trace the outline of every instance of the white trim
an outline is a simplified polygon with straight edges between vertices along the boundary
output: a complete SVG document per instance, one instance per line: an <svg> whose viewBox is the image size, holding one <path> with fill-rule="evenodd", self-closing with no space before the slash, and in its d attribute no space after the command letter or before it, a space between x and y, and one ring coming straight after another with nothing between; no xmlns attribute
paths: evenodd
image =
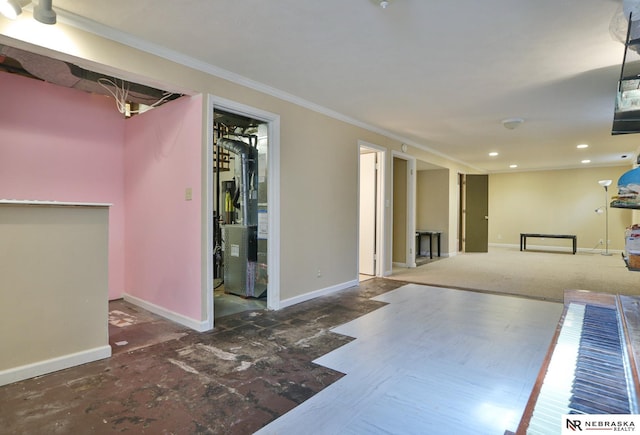
<svg viewBox="0 0 640 435"><path fill-rule="evenodd" d="M385 276L388 254L385 243L387 232L387 208L385 207L386 201L387 185L386 181L387 159L387 155L388 149L362 140L358 140L358 155L360 155L362 147L364 148L375 151L378 157L377 165L378 165L377 171L376 214L376 257L375 276ZM358 163L358 174L360 170L360 163ZM357 190L359 195L360 189ZM358 195L358 201L360 200Z"/></svg>
<svg viewBox="0 0 640 435"><path fill-rule="evenodd" d="M416 159L412 156L408 161L408 177L407 181L408 185L407 195L409 200L407 206L408 219L407 226L407 244L409 248L411 267L416 268L416 254L415 249L416 245L415 241L416 225L417 180Z"/></svg>
<svg viewBox="0 0 640 435"><path fill-rule="evenodd" d="M357 286L360 280L356 279L354 280L345 282L321 289L320 289L284 300L280 301L280 307L283 308L314 299L323 296L327 295L346 289Z"/></svg>
<svg viewBox="0 0 640 435"><path fill-rule="evenodd" d="M629 167L634 165L627 159L626 159L619 162L591 163L587 165L581 163L573 165L568 165L551 168L536 167L532 168L519 168L515 170L514 169L486 170L481 172L491 175L492 174L511 173L515 172L519 173L536 172L541 172L561 170L580 169L590 169L602 167Z"/></svg>
<svg viewBox="0 0 640 435"><path fill-rule="evenodd" d="M131 295L125 293L123 295L123 299L128 302L167 319L190 328L199 332L204 332L211 329L207 320L201 321L194 319L172 311L165 308Z"/></svg>
<svg viewBox="0 0 640 435"><path fill-rule="evenodd" d="M394 267L409 268L409 265L406 263L393 262L392 265Z"/></svg>
<svg viewBox="0 0 640 435"><path fill-rule="evenodd" d="M32 363L0 371L0 386L46 374L102 359L109 358L112 354L111 346L105 345L90 349Z"/></svg>
<svg viewBox="0 0 640 435"><path fill-rule="evenodd" d="M40 200L22 200L4 199L0 199L0 205L14 205L37 206L54 206L81 207L109 207L114 204L108 203L101 203L79 202L64 202L60 201Z"/></svg>
<svg viewBox="0 0 640 435"><path fill-rule="evenodd" d="M201 199L202 208L206 214L202 219L204 226L201 230L206 244L201 251L204 257L201 262L204 269L203 275L206 281L202 287L202 289L205 293L202 298L206 307L206 311L204 315L207 330L214 329L214 292L213 251L213 240L214 236L213 231L214 224L213 219L213 169L212 165L213 159L213 104L211 100L211 96L207 95L204 99L206 106L204 111L206 115L205 128L206 136L203 165L202 172L204 179L204 184Z"/></svg>
<svg viewBox="0 0 640 435"><path fill-rule="evenodd" d="M527 249L521 252L525 252L530 250L537 251L554 251L566 253L572 253L572 247L569 243L567 246L562 246L556 245L552 246L544 245L534 245L527 242ZM575 252L590 253L596 255L600 255L604 249L582 248L577 248ZM488 247L495 247L508 248L519 249L519 244L488 243ZM621 254L625 251L621 250L609 249L609 253L617 255Z"/></svg>
<svg viewBox="0 0 640 435"><path fill-rule="evenodd" d="M392 150L392 158L399 158L407 161L407 181L406 189L407 199L406 222L406 250L405 255L407 267L414 268L416 267L415 259L416 255L415 250L416 212L416 181L417 177L416 170L416 158L408 154Z"/></svg>
<svg viewBox="0 0 640 435"><path fill-rule="evenodd" d="M230 100L209 94L207 101L213 112L216 108L263 121L268 123L268 180L267 186L268 216L267 272L268 279L267 302L267 308L273 310L281 309L280 294L280 168L280 116L276 114L262 110ZM207 306L209 310L209 298L213 308L207 312L207 318L215 309L213 305L213 291L207 293ZM211 204L213 200L213 186L206 196L206 200ZM212 165L208 165L208 176L212 177L213 169ZM208 267L213 267L212 261L208 261ZM210 116L211 121L214 116Z"/></svg>

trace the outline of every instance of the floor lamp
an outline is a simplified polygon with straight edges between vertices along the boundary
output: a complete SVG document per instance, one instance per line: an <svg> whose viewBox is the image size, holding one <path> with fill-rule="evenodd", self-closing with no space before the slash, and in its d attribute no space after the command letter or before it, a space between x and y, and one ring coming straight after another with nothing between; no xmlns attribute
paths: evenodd
<svg viewBox="0 0 640 435"><path fill-rule="evenodd" d="M599 185L603 187L605 192L605 203L604 207L605 211L605 252L602 253L602 255L610 256L609 249L608 251L609 246L608 225L609 227L608 220L608 210L609 206L608 201L608 186L610 186L613 180L598 180Z"/></svg>

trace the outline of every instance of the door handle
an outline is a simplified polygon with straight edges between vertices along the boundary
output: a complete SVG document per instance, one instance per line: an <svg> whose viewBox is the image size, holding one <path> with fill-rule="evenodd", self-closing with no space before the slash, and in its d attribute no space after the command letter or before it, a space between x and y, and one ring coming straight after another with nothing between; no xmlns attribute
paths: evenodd
<svg viewBox="0 0 640 435"><path fill-rule="evenodd" d="M484 220L488 220L489 219L488 216L483 217L486 219Z"/></svg>

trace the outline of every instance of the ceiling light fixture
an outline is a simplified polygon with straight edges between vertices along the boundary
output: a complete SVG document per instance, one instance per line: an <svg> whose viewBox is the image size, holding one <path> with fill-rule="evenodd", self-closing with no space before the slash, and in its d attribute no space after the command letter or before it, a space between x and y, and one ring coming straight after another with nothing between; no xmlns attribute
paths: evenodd
<svg viewBox="0 0 640 435"><path fill-rule="evenodd" d="M589 145L587 144L580 144L576 146L576 148L581 149L585 149L589 147Z"/></svg>
<svg viewBox="0 0 640 435"><path fill-rule="evenodd" d="M591 163L591 160L587 159L585 159L581 161L581 163L586 164Z"/></svg>
<svg viewBox="0 0 640 435"><path fill-rule="evenodd" d="M0 13L7 18L12 20L17 18L17 16L21 14L22 8L20 4L15 0L0 0Z"/></svg>
<svg viewBox="0 0 640 435"><path fill-rule="evenodd" d="M57 20L56 17L56 13L52 8L52 0L40 0L37 5L34 6L33 15L34 19L44 24L55 24ZM20 0L0 0L0 14L10 19L16 19L18 15L20 15L22 11L22 7L30 3L30 1Z"/></svg>
<svg viewBox="0 0 640 435"><path fill-rule="evenodd" d="M56 12L52 8L52 0L39 0L38 4L34 9L34 18L38 21L45 24L56 24Z"/></svg>
<svg viewBox="0 0 640 435"><path fill-rule="evenodd" d="M520 118L510 118L502 120L502 123L504 127L510 130L512 130L520 126L524 121L524 119Z"/></svg>
<svg viewBox="0 0 640 435"><path fill-rule="evenodd" d="M381 8L386 9L389 4L389 2L385 0L381 0L379 4Z"/></svg>
<svg viewBox="0 0 640 435"><path fill-rule="evenodd" d="M494 157L499 155L499 153L497 152L491 152L490 151L489 156Z"/></svg>
<svg viewBox="0 0 640 435"><path fill-rule="evenodd" d="M512 164L508 167L514 169L518 167L518 165L516 164Z"/></svg>

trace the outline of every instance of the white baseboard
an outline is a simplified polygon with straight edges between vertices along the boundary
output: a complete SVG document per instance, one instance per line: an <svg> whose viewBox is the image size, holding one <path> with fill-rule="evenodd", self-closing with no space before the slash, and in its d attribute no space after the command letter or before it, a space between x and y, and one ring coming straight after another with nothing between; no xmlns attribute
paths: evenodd
<svg viewBox="0 0 640 435"><path fill-rule="evenodd" d="M125 293L123 297L124 300L160 316L199 332L203 332L211 330L212 328L208 320L204 320L202 321L190 318L162 307L136 297Z"/></svg>
<svg viewBox="0 0 640 435"><path fill-rule="evenodd" d="M317 290L301 295L281 301L280 308L284 308L290 306L326 295L358 285L359 282L356 278L355 280L349 281L332 286Z"/></svg>
<svg viewBox="0 0 640 435"><path fill-rule="evenodd" d="M532 245L534 244L527 243L527 249L537 250L544 251L553 251L572 252L572 247L569 243L566 247L560 246ZM604 251L604 248L582 248L578 247L576 252L581 252L599 254ZM511 244L489 243L488 246L492 247L512 248L519 249L519 244ZM621 250L609 249L609 254L620 255L623 251Z"/></svg>
<svg viewBox="0 0 640 435"><path fill-rule="evenodd" d="M488 243L488 247L492 247L511 248L519 248L519 245L517 244L496 243Z"/></svg>
<svg viewBox="0 0 640 435"><path fill-rule="evenodd" d="M0 371L0 386L46 374L98 360L110 357L112 353L112 349L109 345L105 345L83 351L57 357Z"/></svg>

